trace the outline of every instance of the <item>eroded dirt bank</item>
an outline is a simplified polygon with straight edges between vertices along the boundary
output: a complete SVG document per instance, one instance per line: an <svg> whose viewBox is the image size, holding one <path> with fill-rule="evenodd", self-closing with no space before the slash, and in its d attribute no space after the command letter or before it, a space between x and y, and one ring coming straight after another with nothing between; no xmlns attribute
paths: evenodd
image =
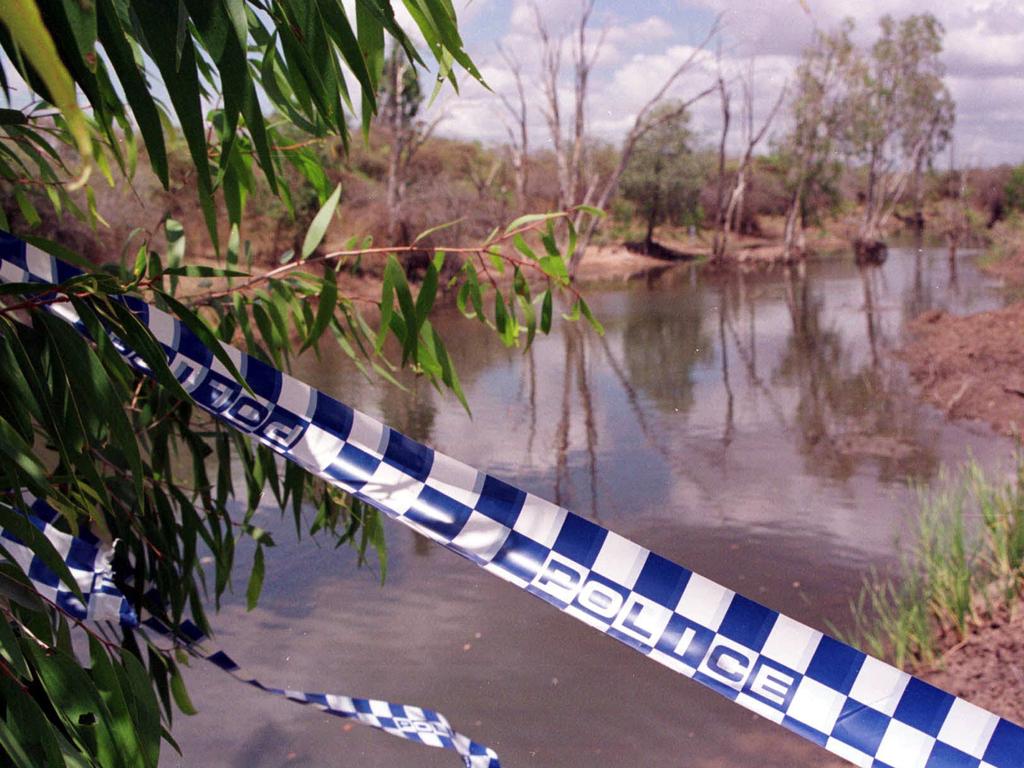
<svg viewBox="0 0 1024 768"><path fill-rule="evenodd" d="M910 367L910 373L923 398L935 405L949 417L983 420L1003 434L1015 434L1024 429L1024 303L1017 303L1002 309L959 318L942 312L928 312L911 324L911 338L903 353Z"/></svg>

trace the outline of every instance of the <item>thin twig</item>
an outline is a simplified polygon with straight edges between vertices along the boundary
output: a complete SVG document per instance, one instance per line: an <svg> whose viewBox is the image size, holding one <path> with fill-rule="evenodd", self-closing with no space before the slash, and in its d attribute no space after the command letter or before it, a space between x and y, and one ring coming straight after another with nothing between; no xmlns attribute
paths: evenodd
<svg viewBox="0 0 1024 768"><path fill-rule="evenodd" d="M414 243L409 245L395 246L382 246L366 248L342 249L285 264L226 289L212 291L192 297L192 305L197 306L207 305L217 299L250 289L268 281L278 279L291 272L316 264L331 261L336 261L351 257L385 254L398 254L413 253L426 250L423 246ZM431 247L430 250L481 257L495 247L512 240L516 237L540 229L544 222L539 222L520 227L474 246L449 247ZM500 258L517 266L529 268L548 277L538 263L501 253ZM566 212L559 215L568 218L572 212Z"/></svg>

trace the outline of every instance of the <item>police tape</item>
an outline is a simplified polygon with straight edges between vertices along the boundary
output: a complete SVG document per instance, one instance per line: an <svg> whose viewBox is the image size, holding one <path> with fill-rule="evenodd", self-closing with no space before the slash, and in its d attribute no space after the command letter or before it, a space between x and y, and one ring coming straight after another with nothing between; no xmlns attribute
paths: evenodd
<svg viewBox="0 0 1024 768"><path fill-rule="evenodd" d="M196 336L172 316L135 298L125 301L165 349L172 372L199 406L306 469L494 574L657 661L857 765L896 768L1024 768L1024 728L972 704L699 575L595 523L423 445L233 347L223 345L252 392L242 387ZM42 251L10 237L0 241L0 281L62 283L78 271ZM145 363L122 344L122 354L138 369L147 371ZM52 305L55 312L74 324L78 319L66 305Z"/></svg>
<svg viewBox="0 0 1024 768"><path fill-rule="evenodd" d="M44 501L24 492L19 495L26 508L22 509L26 522L41 532L67 567L82 596L78 597L14 530L0 527L0 547L24 572L37 593L73 618L81 621L114 622L127 629L146 628L172 640L193 655L211 663L240 681L263 691L344 719L353 720L409 741L458 753L467 768L501 768L495 751L455 731L445 716L431 709L377 700L322 693L313 693L267 686L247 674L225 651L205 649L206 636L193 622L185 620L174 630L154 616L144 615L141 620L116 584L112 566L113 546L101 541L85 527L73 535L60 529L61 515ZM149 604L161 604L160 596L150 591L146 597Z"/></svg>

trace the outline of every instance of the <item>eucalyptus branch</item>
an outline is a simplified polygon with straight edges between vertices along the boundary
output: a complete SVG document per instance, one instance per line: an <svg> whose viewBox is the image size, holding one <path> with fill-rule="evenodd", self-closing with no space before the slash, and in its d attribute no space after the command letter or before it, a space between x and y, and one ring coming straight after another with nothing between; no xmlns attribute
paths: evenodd
<svg viewBox="0 0 1024 768"><path fill-rule="evenodd" d="M64 294L47 295L26 300L13 305L6 305L0 306L0 316L9 315L17 311L37 309L54 304L70 302L72 297ZM87 295L83 293L77 293L74 298L81 298Z"/></svg>
<svg viewBox="0 0 1024 768"><path fill-rule="evenodd" d="M290 273L311 265L370 255L405 254L421 252L428 249L414 242L408 245L342 249L291 262L250 278L230 288L211 291L190 297L190 303L194 306L206 306L218 299L249 290L269 281L280 279ZM512 241L518 236L541 230L545 222L535 222L487 239L482 243L470 246L431 246L429 250L447 253L482 257L487 254L495 253L492 249ZM502 260L514 265L528 268L542 275L547 276L537 263L502 253L497 254ZM556 218L571 218L576 210L557 213Z"/></svg>
<svg viewBox="0 0 1024 768"><path fill-rule="evenodd" d="M57 612L99 642L109 651L120 652L121 648L120 644L108 640L93 630L83 621L67 613L55 603L40 593L35 592L39 599L49 605L53 611ZM17 624L24 636L35 643L41 648L48 652L52 652L55 648L51 646L31 632L13 613L7 606L0 605L0 610L7 616L6 620ZM0 571L0 577L18 585L19 587L23 585Z"/></svg>

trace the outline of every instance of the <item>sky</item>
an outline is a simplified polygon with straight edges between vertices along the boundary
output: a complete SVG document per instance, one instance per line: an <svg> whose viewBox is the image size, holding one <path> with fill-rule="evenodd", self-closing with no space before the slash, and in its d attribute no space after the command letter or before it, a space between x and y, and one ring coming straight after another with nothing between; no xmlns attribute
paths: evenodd
<svg viewBox="0 0 1024 768"><path fill-rule="evenodd" d="M704 36L718 14L722 14L721 59L725 73L746 72L753 62L757 95L754 113L763 117L794 70L802 49L810 42L815 25L828 30L849 15L856 23L855 39L868 46L877 36L879 18L887 13L897 18L930 10L946 28L943 60L947 69L946 82L957 104L956 150L958 161L978 164L1021 163L1024 156L1024 0L962 0L954 4L928 0L778 0L598 0L592 24L594 40L607 30L593 77L588 115L594 135L613 142L621 139L639 110L674 68ZM538 148L549 142L541 111L535 14L530 0L455 0L466 46L493 91L510 93L514 83L498 50L499 44L522 60L531 102L531 143ZM432 108L445 114L438 133L494 143L505 140L508 117L496 95L467 80L459 96L444 96ZM542 16L553 33L568 32L579 13L581 0L539 0ZM712 94L692 109L692 124L707 142L716 142L720 124L718 98ZM701 91L716 76L713 50L672 95L685 98ZM571 103L571 74L566 60L564 104ZM733 131L732 147L738 146L738 131Z"/></svg>

